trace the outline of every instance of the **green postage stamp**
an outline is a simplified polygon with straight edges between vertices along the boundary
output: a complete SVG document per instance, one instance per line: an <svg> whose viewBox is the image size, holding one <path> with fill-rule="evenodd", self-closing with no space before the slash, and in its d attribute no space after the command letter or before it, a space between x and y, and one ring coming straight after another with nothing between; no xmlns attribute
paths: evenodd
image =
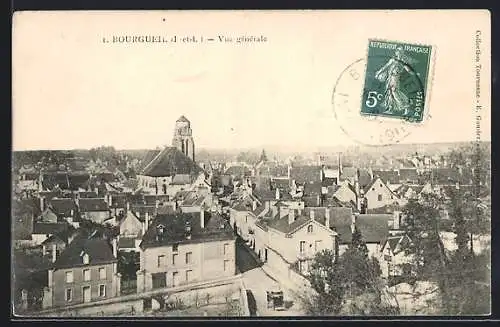
<svg viewBox="0 0 500 327"><path fill-rule="evenodd" d="M426 95L432 48L431 46L376 40L369 40L369 45L364 87L362 97L361 114L375 116L381 116L402 119L411 122L422 122L424 115Z"/></svg>

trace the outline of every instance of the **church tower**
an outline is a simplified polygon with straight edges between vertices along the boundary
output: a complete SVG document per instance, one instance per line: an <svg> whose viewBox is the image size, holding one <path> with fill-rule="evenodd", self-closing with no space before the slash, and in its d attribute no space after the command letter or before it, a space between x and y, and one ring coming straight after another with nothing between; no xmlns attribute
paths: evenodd
<svg viewBox="0 0 500 327"><path fill-rule="evenodd" d="M192 130L190 125L190 121L183 115L176 121L175 125L174 134L172 142L172 146L177 148L184 154L190 158L195 162L195 153L194 140L192 136Z"/></svg>

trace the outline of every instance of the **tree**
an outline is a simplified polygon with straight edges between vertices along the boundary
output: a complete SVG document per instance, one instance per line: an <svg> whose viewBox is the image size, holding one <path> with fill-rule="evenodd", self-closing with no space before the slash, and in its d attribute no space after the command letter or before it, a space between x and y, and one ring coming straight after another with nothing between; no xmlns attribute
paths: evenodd
<svg viewBox="0 0 500 327"><path fill-rule="evenodd" d="M346 288L345 281L345 276L340 262L335 259L335 254L330 250L325 250L316 254L312 262L309 273L308 279L314 292L310 295L303 295L303 304L306 310L309 315L335 315L339 314L342 308Z"/></svg>

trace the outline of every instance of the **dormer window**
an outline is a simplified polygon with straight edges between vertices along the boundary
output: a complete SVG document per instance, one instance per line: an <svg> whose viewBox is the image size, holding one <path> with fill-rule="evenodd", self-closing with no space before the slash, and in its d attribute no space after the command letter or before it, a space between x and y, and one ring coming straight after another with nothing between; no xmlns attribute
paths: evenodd
<svg viewBox="0 0 500 327"><path fill-rule="evenodd" d="M89 255L86 253L82 251L83 252L79 255L83 258L82 259L83 264L89 264Z"/></svg>
<svg viewBox="0 0 500 327"><path fill-rule="evenodd" d="M309 233L312 233L313 231L313 226L311 225L309 225L307 229L308 234Z"/></svg>

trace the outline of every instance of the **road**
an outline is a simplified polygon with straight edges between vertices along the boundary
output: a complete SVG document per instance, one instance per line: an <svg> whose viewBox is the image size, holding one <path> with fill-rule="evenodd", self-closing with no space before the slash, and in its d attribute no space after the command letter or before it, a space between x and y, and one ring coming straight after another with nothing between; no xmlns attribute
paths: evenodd
<svg viewBox="0 0 500 327"><path fill-rule="evenodd" d="M247 289L247 297L249 301L249 307L251 314L259 316L298 316L303 315L297 303L292 294L292 291L269 275L261 268L261 264L256 260L255 256L250 253L248 248L241 242L237 241L236 248L237 262L238 270L242 273L244 282ZM280 311L276 311L271 308L267 308L267 295L266 291L270 290L280 288L283 292L286 310Z"/></svg>

